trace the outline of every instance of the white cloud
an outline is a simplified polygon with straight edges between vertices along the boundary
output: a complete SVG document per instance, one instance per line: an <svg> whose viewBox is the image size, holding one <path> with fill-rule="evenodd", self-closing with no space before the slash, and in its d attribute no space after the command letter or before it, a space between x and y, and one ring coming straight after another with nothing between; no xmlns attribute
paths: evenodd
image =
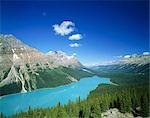
<svg viewBox="0 0 150 118"><path fill-rule="evenodd" d="M67 35L74 31L74 28L75 24L73 22L69 21L63 21L60 25L58 24L53 25L54 30L56 33L57 34L61 35L62 36Z"/></svg>
<svg viewBox="0 0 150 118"><path fill-rule="evenodd" d="M69 44L69 46L73 48L73 47L77 47L81 46L81 45L77 43L72 43L74 44Z"/></svg>
<svg viewBox="0 0 150 118"><path fill-rule="evenodd" d="M125 55L124 58L130 58L132 56L130 55Z"/></svg>
<svg viewBox="0 0 150 118"><path fill-rule="evenodd" d="M150 55L150 53L148 52L143 52L143 55Z"/></svg>
<svg viewBox="0 0 150 118"><path fill-rule="evenodd" d="M80 34L74 34L68 37L70 38L67 39L72 40L78 40L82 39L82 35Z"/></svg>
<svg viewBox="0 0 150 118"><path fill-rule="evenodd" d="M124 56L120 55L115 57L119 58L122 58Z"/></svg>

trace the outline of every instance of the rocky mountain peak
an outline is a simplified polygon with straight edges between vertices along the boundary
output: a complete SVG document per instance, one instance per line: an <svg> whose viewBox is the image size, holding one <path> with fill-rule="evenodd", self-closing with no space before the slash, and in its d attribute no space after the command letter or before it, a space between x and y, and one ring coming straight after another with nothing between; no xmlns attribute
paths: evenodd
<svg viewBox="0 0 150 118"><path fill-rule="evenodd" d="M56 67L57 66L67 66L72 65L77 66L81 66L80 62L73 56L68 56L65 52L61 51L51 51L45 54L41 52L38 51L38 50L31 47L27 45L18 39L14 36L10 34L8 35L0 35L0 54L1 52L0 62L4 63L9 61L9 65L16 64L35 64L39 63L43 65L46 64Z"/></svg>
<svg viewBox="0 0 150 118"><path fill-rule="evenodd" d="M45 54L25 44L14 36L12 35L0 35L0 87L3 87L10 84L15 83L21 83L21 91L23 92L30 91L31 89L30 80L32 79L29 77L34 76L34 78L38 78L39 72L42 72L47 69L50 70L48 69L58 68L59 66L66 67L79 67L83 65L73 56L69 56L65 53L61 51L50 51L49 53ZM33 82L32 85L37 84ZM27 87L28 89L25 88Z"/></svg>
<svg viewBox="0 0 150 118"><path fill-rule="evenodd" d="M65 52L61 51L48 51L50 52L46 53L46 55L49 61L54 63L56 65L70 66L74 67L73 66L79 67L82 66L82 65L74 55L67 55Z"/></svg>

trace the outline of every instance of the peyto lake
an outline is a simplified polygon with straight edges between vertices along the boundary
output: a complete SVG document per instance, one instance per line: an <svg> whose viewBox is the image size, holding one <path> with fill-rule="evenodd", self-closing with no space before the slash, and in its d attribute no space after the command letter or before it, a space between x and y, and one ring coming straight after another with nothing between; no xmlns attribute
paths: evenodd
<svg viewBox="0 0 150 118"><path fill-rule="evenodd" d="M80 96L81 99L85 99L88 95L90 91L94 90L98 85L98 84L103 83L111 84L110 79L106 78L102 78L97 76L92 76L94 77L89 77L81 79L79 82L73 83L66 85L61 86L53 88L49 88L39 89L31 92L14 94L1 97L0 100L0 112L1 112L7 116L10 115L23 111L27 111L30 105L31 108L44 108L54 106L58 104L59 101L61 104L65 104L68 103L69 100L74 101Z"/></svg>

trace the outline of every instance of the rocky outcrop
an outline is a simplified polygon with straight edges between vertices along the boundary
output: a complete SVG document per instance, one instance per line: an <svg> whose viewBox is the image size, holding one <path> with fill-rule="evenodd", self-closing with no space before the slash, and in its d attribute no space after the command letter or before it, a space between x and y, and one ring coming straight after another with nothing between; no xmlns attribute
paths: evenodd
<svg viewBox="0 0 150 118"><path fill-rule="evenodd" d="M101 114L102 118L143 118L139 116L138 117L134 117L133 114L129 113L123 113L119 112L119 110L115 108L111 109L107 110L109 111L104 112Z"/></svg>

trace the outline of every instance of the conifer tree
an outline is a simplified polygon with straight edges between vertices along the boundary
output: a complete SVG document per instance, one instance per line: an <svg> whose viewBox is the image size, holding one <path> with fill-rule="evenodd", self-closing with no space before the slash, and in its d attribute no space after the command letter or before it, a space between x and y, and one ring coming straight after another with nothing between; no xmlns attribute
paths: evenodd
<svg viewBox="0 0 150 118"><path fill-rule="evenodd" d="M144 94L141 98L141 112L142 116L146 117L149 116L149 104L146 94Z"/></svg>

